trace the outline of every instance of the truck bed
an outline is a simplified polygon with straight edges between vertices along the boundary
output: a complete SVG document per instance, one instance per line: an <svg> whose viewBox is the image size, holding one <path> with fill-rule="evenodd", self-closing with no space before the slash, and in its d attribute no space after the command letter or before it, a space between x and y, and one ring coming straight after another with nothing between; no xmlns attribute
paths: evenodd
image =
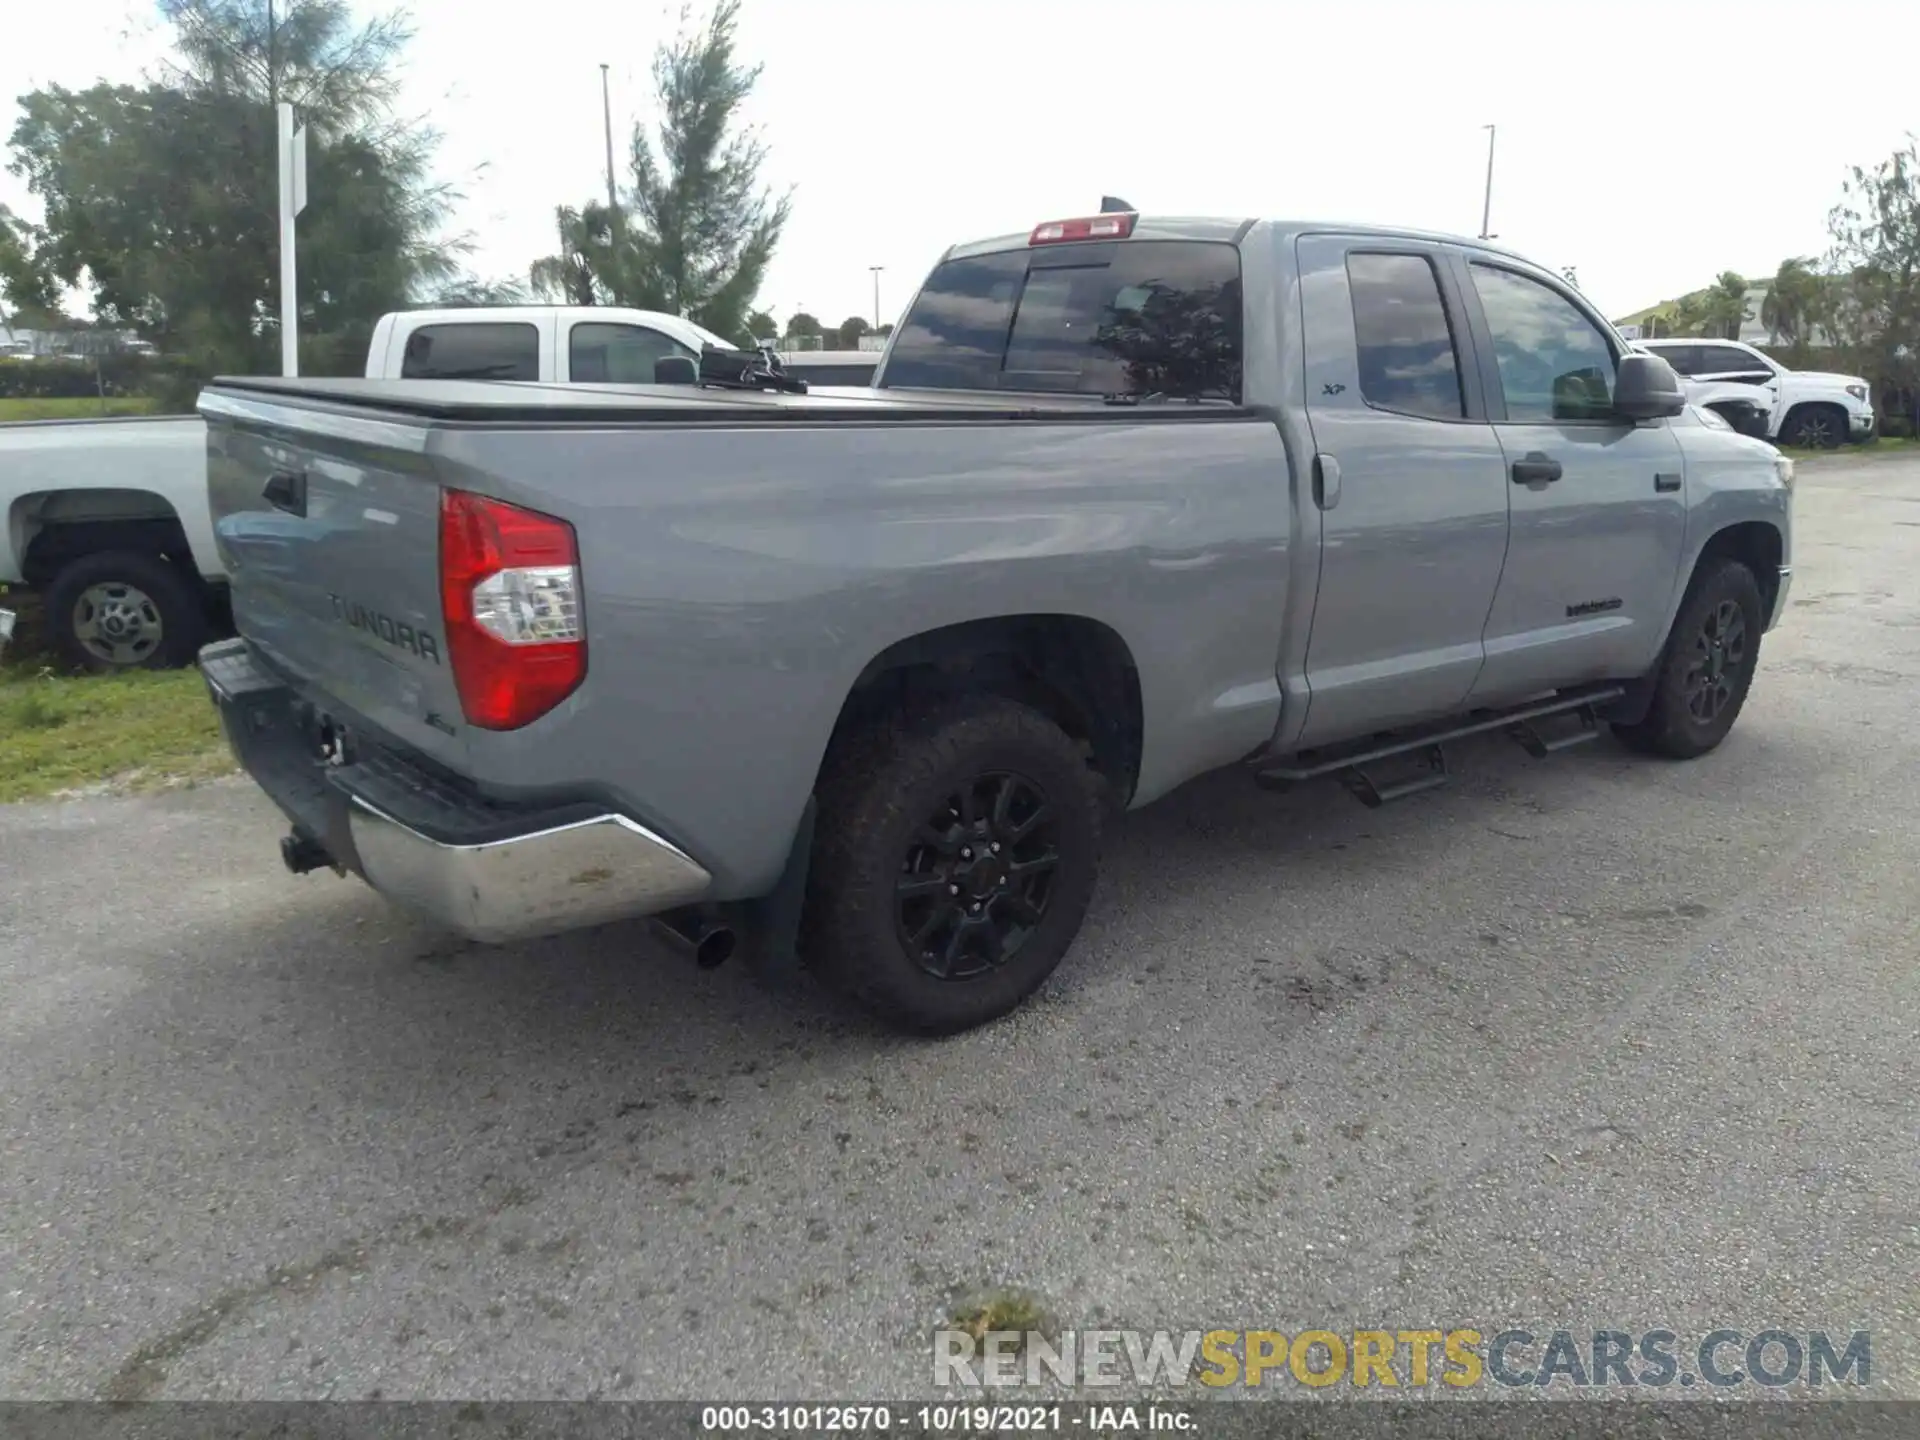
<svg viewBox="0 0 1920 1440"><path fill-rule="evenodd" d="M1087 396L819 387L804 395L685 386L638 386L486 381L392 380L341 378L221 377L212 382L209 391L259 395L278 403L293 401L454 423L541 424L651 422L670 425L847 422L886 423L1043 422L1050 421L1138 423L1249 418L1251 410L1221 402L1118 404Z"/></svg>

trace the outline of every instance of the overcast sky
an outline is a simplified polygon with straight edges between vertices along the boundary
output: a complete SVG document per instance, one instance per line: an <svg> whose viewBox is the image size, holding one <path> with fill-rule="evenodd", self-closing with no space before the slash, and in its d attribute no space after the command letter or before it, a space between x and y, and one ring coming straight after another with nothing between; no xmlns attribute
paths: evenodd
<svg viewBox="0 0 1920 1440"><path fill-rule="evenodd" d="M890 320L947 244L1093 210L1104 191L1152 212L1397 223L1471 234L1480 230L1488 123L1498 125L1491 228L1504 241L1551 267L1576 266L1581 286L1614 316L1702 285L1724 267L1766 276L1785 255L1818 253L1847 165L1885 158L1920 121L1920 88L1910 77L1920 46L1920 5L1911 0L1857 0L1845 5L1634 0L1571 7L1542 0L1343 0L746 0L740 48L766 68L752 108L772 147L769 181L794 193L794 216L761 299L781 319L802 306L829 323L874 310L870 266L883 265L881 311ZM407 100L442 130L441 170L468 194L458 223L477 242L472 267L487 278L519 274L551 246L552 207L605 193L600 63L611 64L616 145L650 106L648 62L679 6L593 0L414 0ZM1 0L0 97L46 84L136 79L164 49L149 0ZM0 174L0 202L36 214L20 180Z"/></svg>

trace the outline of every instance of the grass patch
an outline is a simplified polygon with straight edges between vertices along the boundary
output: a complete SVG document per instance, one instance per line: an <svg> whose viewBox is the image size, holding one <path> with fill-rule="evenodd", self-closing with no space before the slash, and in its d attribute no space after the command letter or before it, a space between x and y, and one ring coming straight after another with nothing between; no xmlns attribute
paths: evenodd
<svg viewBox="0 0 1920 1440"><path fill-rule="evenodd" d="M1832 458L1912 455L1920 452L1920 438L1879 436L1865 443L1848 445L1832 450L1781 446L1782 451L1792 457L1797 464Z"/></svg>
<svg viewBox="0 0 1920 1440"><path fill-rule="evenodd" d="M1010 1289L990 1292L972 1297L954 1308L948 1319L951 1327L969 1334L977 1344L990 1334L1018 1334L1021 1338L1019 1349L1024 1347L1025 1336L1030 1333L1046 1333L1049 1329L1048 1317L1037 1297L1022 1290Z"/></svg>
<svg viewBox="0 0 1920 1440"><path fill-rule="evenodd" d="M45 798L63 791L99 786L132 790L161 788L225 773L234 767L198 669L113 675L60 674L35 647L38 614L22 612L16 635L0 661L0 803ZM22 610L21 597L0 592L0 607Z"/></svg>
<svg viewBox="0 0 1920 1440"><path fill-rule="evenodd" d="M104 415L142 415L154 413L155 401L148 397L134 396L130 397L90 398L0 398L0 421L58 420L92 418Z"/></svg>

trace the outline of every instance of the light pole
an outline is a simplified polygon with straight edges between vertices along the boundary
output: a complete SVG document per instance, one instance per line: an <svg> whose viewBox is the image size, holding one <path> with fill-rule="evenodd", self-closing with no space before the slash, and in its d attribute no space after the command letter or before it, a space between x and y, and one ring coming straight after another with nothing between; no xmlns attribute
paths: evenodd
<svg viewBox="0 0 1920 1440"><path fill-rule="evenodd" d="M603 112L605 132L605 153L607 190L610 219L617 217L618 206L617 202L613 153L613 135L611 123L609 74L609 65L602 62L603 94Z"/></svg>
<svg viewBox="0 0 1920 1440"><path fill-rule="evenodd" d="M874 328L877 332L881 324L880 285L880 275L886 267L878 265L868 267L873 276L874 300Z"/></svg>
<svg viewBox="0 0 1920 1440"><path fill-rule="evenodd" d="M278 215L280 275L282 375L298 376L296 220L307 202L307 127L297 124L293 104L283 101L276 104L279 196Z"/></svg>
<svg viewBox="0 0 1920 1440"><path fill-rule="evenodd" d="M1493 174L1496 127L1493 123L1482 127L1488 132L1488 144L1487 167L1483 207L1483 221L1479 238L1484 241L1493 238L1490 229L1490 211Z"/></svg>

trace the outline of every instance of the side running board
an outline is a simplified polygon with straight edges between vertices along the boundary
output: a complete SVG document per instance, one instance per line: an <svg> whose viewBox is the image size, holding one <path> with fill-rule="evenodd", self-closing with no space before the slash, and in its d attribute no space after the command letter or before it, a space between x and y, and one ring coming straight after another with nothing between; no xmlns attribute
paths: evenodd
<svg viewBox="0 0 1920 1440"><path fill-rule="evenodd" d="M1449 779L1443 743L1497 730L1505 733L1535 759L1596 739L1600 732L1599 708L1625 695L1624 686L1608 684L1561 692L1551 697L1514 706L1476 711L1460 718L1299 753L1279 760L1269 757L1251 762L1257 785L1279 791L1310 780L1332 775L1369 809L1439 787ZM1376 779L1365 768L1400 756L1416 760L1412 771L1387 780ZM1573 720L1573 729L1543 734L1542 722Z"/></svg>

